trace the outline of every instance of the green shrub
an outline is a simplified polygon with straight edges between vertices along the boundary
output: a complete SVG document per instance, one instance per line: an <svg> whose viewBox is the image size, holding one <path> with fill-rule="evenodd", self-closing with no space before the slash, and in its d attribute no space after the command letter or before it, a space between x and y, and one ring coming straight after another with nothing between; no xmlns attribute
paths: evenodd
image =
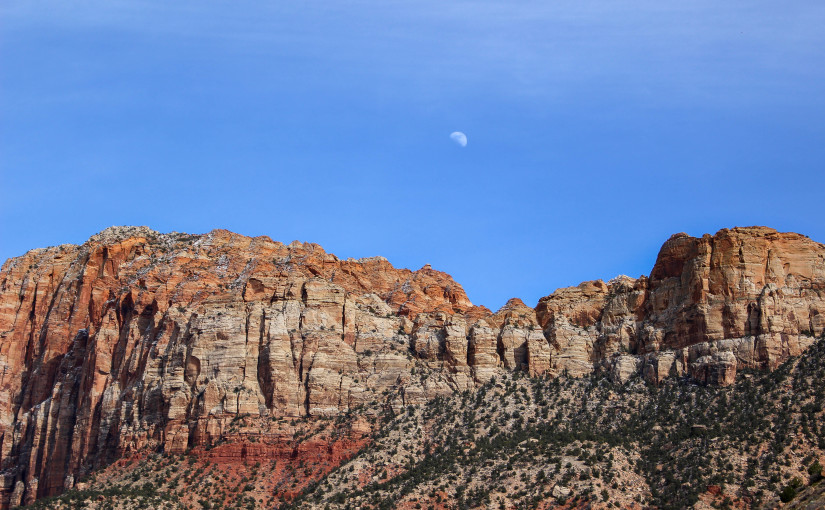
<svg viewBox="0 0 825 510"><path fill-rule="evenodd" d="M796 494L796 489L789 485L784 487L779 494L781 501L785 503L789 502L795 498Z"/></svg>

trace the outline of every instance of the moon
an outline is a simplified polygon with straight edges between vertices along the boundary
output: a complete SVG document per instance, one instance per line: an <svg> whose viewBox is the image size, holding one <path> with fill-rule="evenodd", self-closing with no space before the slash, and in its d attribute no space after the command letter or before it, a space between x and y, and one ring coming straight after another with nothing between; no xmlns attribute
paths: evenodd
<svg viewBox="0 0 825 510"><path fill-rule="evenodd" d="M450 138L456 143L462 147L466 147L468 142L467 136L463 132L457 131L450 134Z"/></svg>

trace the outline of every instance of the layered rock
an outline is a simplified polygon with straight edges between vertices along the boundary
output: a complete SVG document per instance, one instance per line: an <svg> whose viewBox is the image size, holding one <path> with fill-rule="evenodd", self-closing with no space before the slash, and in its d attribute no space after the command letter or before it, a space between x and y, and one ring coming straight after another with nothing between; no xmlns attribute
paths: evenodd
<svg viewBox="0 0 825 510"><path fill-rule="evenodd" d="M146 228L113 228L91 238L86 244L35 250L4 264L0 280L0 461L6 505L24 481L23 503L70 487L81 474L127 452L154 445L175 453L222 434L226 422L236 415L304 416L337 415L405 386L407 390L397 405L424 400L435 391L450 392L457 386L433 376L434 390L409 379L413 360L409 351L413 317L426 313L465 317L488 311L473 307L461 287L446 274L427 268L415 272L397 269L381 258L342 261L313 244L282 245L267 238L249 238L218 230L202 236L160 235Z"/></svg>
<svg viewBox="0 0 825 510"><path fill-rule="evenodd" d="M81 246L68 245L36 250L6 262L0 272L0 461L3 507L63 491L91 470L130 452L152 447L176 454L223 437L231 420L239 416L304 417L336 416L377 401L393 409L482 384L503 370L526 370L532 375L581 375L604 369L620 382L639 373L656 382L669 375L689 375L705 383L728 384L742 367L769 369L808 346L825 328L825 247L802 236L759 227L725 230L696 239L680 233L665 243L650 276L589 282L544 297L534 310L515 298L495 314L471 304L459 283L427 266L417 271L395 268L383 258L342 260L312 244L282 244L265 237L251 238L219 230L204 235L160 234L143 227L108 229Z"/></svg>
<svg viewBox="0 0 825 510"><path fill-rule="evenodd" d="M610 370L620 382L640 370L653 382L668 376L687 374L704 383L730 384L740 368L772 369L790 356L798 355L825 331L825 246L798 234L777 232L765 227L722 229L718 234L694 238L684 234L674 235L664 244L649 278L618 277L606 284L600 281L586 282L574 288L561 289L540 301L536 309L542 328L556 352L550 371L582 375L600 365Z"/></svg>

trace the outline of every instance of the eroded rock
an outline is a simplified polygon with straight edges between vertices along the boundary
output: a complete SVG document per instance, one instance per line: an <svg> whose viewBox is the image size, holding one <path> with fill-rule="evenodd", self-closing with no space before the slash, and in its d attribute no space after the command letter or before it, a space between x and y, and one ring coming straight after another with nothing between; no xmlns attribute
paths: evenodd
<svg viewBox="0 0 825 510"><path fill-rule="evenodd" d="M825 247L801 235L780 233L764 227L736 228L697 238L678 233L664 244L650 276L586 282L542 298L535 309L514 298L495 314L471 303L458 282L428 266L416 271L395 268L383 257L343 261L310 243L280 244L265 237L249 238L218 229L205 235L159 234L144 227L109 228L80 246L68 245L34 250L4 263L0 276L0 508L70 489L84 474L127 453L150 447L176 453L217 440L236 416L293 417L335 416L378 401L396 409L482 384L504 370L524 370L535 376L584 375L602 369L620 383L639 373L654 384L669 376L688 375L707 384L730 384L741 367L772 369L790 356L797 355L825 332Z"/></svg>

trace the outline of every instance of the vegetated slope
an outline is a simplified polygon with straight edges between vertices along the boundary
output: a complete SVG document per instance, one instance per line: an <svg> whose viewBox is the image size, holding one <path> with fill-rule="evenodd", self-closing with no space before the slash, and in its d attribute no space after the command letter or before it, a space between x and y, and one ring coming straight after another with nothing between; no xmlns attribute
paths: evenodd
<svg viewBox="0 0 825 510"><path fill-rule="evenodd" d="M825 400L825 341L820 340L801 357L789 360L772 373L749 374L731 387L700 386L684 379L670 379L657 386L634 379L620 386L602 377L542 379L513 374L497 378L475 392L437 399L421 407L411 407L383 428L374 443L296 501L293 508L458 508L541 508L589 504L595 507L637 507L680 508L713 503L752 508L778 505L780 491L818 481L825 450L825 424L822 419Z"/></svg>
<svg viewBox="0 0 825 510"><path fill-rule="evenodd" d="M312 481L320 479L370 442L379 422L377 417L367 418L351 415L337 418L321 418L316 420L275 418L264 419L248 416L240 416L233 420L224 437L213 445L195 448L183 454L167 454L147 449L119 460L93 473L63 495L43 498L32 504L32 508L162 509L275 508L299 495Z"/></svg>
<svg viewBox="0 0 825 510"><path fill-rule="evenodd" d="M457 281L427 265L416 271L396 268L381 257L345 261L310 243L281 244L263 236L251 238L218 229L204 235L160 234L145 227L112 227L83 243L35 250L5 262L0 270L0 510L72 489L91 474L155 452L195 455L197 462L245 472L247 459L281 459L267 484L252 489L276 505L354 454L372 436L377 415L476 389L517 372L536 377L605 375L619 383L640 377L656 385L669 377L687 377L702 383L730 385L744 369L773 369L808 346L825 331L825 247L801 235L760 227L726 229L697 238L678 233L664 243L649 277L591 281L553 292L532 308L515 298L496 313L472 304ZM328 422L343 417L352 421L352 430L328 429ZM314 437L295 450L296 433ZM304 476L292 475L299 465Z"/></svg>
<svg viewBox="0 0 825 510"><path fill-rule="evenodd" d="M736 385L725 387L698 385L684 378L670 378L657 387L637 377L621 385L599 375L586 378L533 378L518 372L492 380L474 392L469 391L408 408L397 414L387 407L379 417L375 408L358 410L374 416L369 421L350 415L327 421L322 430L347 434L358 420L363 431L374 430L373 438L358 454L327 475L285 498L298 497L288 504L272 497L278 490L266 486L272 472L282 468L281 459L246 459L242 472L228 472L218 463L203 462L201 456L155 454L144 460L111 467L83 484L84 489L37 502L35 508L253 508L273 506L290 509L341 508L383 509L400 508L473 509L484 508L707 508L714 507L767 508L779 505L781 495L802 509L822 502L821 465L825 459L823 408L825 404L825 340L820 340L800 357L788 360L774 372L746 374ZM293 488L303 486L311 477L304 476L305 463L292 466ZM320 432L296 435L298 445ZM297 429L310 426L300 420L291 422Z"/></svg>

